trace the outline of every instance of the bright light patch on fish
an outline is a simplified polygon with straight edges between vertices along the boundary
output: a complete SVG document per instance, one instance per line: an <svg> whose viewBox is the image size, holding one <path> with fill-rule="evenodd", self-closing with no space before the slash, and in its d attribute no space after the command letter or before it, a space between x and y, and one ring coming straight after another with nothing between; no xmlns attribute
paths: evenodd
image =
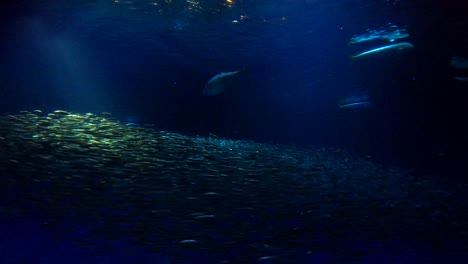
<svg viewBox="0 0 468 264"><path fill-rule="evenodd" d="M347 108L351 109L362 108L367 108L371 106L371 103L369 102L352 102L354 103L349 103L341 105L338 106L341 108Z"/></svg>
<svg viewBox="0 0 468 264"><path fill-rule="evenodd" d="M199 241L191 239L186 239L188 240L182 240L178 243L183 244L197 243Z"/></svg>
<svg viewBox="0 0 468 264"><path fill-rule="evenodd" d="M369 95L365 92L361 92L357 95L350 96L348 97L342 98L338 104L338 107L344 109L363 109L368 108L372 106Z"/></svg>
<svg viewBox="0 0 468 264"><path fill-rule="evenodd" d="M350 41L350 44L354 44L367 41L370 41L378 39L388 40L389 42L393 42L396 40L406 38L410 36L406 28L399 28L398 26L391 23L388 24L377 29L367 29L365 33L353 36Z"/></svg>
<svg viewBox="0 0 468 264"><path fill-rule="evenodd" d="M231 8L232 8L232 7L234 3L234 1L232 0L226 0L225 5L226 7Z"/></svg>
<svg viewBox="0 0 468 264"><path fill-rule="evenodd" d="M388 53L396 51L401 51L413 48L414 47L411 43L405 42L400 42L394 44L388 45L363 52L359 54L350 56L353 58L353 59L371 55L382 54Z"/></svg>
<svg viewBox="0 0 468 264"><path fill-rule="evenodd" d="M271 260L275 258L274 256L266 256L258 258L258 261L264 261Z"/></svg>
<svg viewBox="0 0 468 264"><path fill-rule="evenodd" d="M207 195L221 195L219 193L215 192L207 192L203 194Z"/></svg>
<svg viewBox="0 0 468 264"><path fill-rule="evenodd" d="M215 218L215 215L198 215L200 216L195 216L195 219L202 219L211 218Z"/></svg>
<svg viewBox="0 0 468 264"><path fill-rule="evenodd" d="M236 19L232 20L232 24L239 24L241 20L242 21L247 20L248 18L248 16L244 15L240 15L238 19Z"/></svg>

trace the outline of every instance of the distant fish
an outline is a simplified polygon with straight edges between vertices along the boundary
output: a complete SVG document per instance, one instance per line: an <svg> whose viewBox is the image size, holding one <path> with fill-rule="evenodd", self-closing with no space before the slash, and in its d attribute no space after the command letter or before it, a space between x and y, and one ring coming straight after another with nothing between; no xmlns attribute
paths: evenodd
<svg viewBox="0 0 468 264"><path fill-rule="evenodd" d="M339 104L337 105L341 108L347 108L351 109L360 108L367 108L371 106L371 103L366 101L361 101L363 102L355 102Z"/></svg>
<svg viewBox="0 0 468 264"><path fill-rule="evenodd" d="M455 79L455 80L459 82L468 83L468 77L460 77L456 76Z"/></svg>
<svg viewBox="0 0 468 264"><path fill-rule="evenodd" d="M230 86L231 86L241 73L245 72L246 70L245 65L244 68L240 70L236 71L228 72L223 72L219 74L216 75L209 80L202 91L203 95L208 96L213 96L221 94L224 90Z"/></svg>
<svg viewBox="0 0 468 264"><path fill-rule="evenodd" d="M458 57L452 57L451 62L451 66L456 69L468 69L468 58Z"/></svg>
<svg viewBox="0 0 468 264"><path fill-rule="evenodd" d="M376 54L389 51L395 51L407 49L415 47L410 43L406 42L400 42L398 43L397 43L385 46L367 51L364 52L354 56L351 57L353 58L357 58L368 55Z"/></svg>
<svg viewBox="0 0 468 264"><path fill-rule="evenodd" d="M338 104L339 109L340 108L351 109L357 109L368 108L372 106L372 103L370 102L370 98L367 94L363 94L358 96L353 96L342 99Z"/></svg>

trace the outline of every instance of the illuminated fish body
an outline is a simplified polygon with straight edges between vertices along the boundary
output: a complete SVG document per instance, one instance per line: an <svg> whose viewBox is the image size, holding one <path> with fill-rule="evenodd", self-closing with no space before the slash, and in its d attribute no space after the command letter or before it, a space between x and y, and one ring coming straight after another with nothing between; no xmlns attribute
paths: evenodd
<svg viewBox="0 0 468 264"><path fill-rule="evenodd" d="M352 109L357 108L367 108L371 106L371 103L366 101L363 101L359 102L354 102L339 104L337 105L341 108L348 108Z"/></svg>
<svg viewBox="0 0 468 264"><path fill-rule="evenodd" d="M245 72L245 67L242 69L237 71L227 72L223 72L216 75L209 80L204 87L203 92L202 90L203 95L208 96L213 96L221 94L221 93L234 83L234 81L238 78L241 73Z"/></svg>
<svg viewBox="0 0 468 264"><path fill-rule="evenodd" d="M397 30L395 31L390 33L384 36L383 38L389 40L391 42L393 42L398 39L401 39L409 37L409 34L404 30Z"/></svg>
<svg viewBox="0 0 468 264"><path fill-rule="evenodd" d="M348 97L343 99L338 103L338 107L344 109L355 109L368 108L372 106L372 104L370 100L370 98L367 94L363 94L361 95Z"/></svg>
<svg viewBox="0 0 468 264"><path fill-rule="evenodd" d="M385 52L394 51L399 51L412 48L414 47L411 43L405 42L400 42L398 43L397 43L381 47L366 51L354 56L352 56L353 59L356 58L369 55L378 54Z"/></svg>
<svg viewBox="0 0 468 264"><path fill-rule="evenodd" d="M354 44L368 41L372 41L377 39L386 40L393 42L399 39L406 38L410 36L407 29L404 28L399 30L398 26L389 23L386 27L382 27L378 29L371 30L371 29L366 30L366 33L358 35L354 35L350 40L350 44Z"/></svg>

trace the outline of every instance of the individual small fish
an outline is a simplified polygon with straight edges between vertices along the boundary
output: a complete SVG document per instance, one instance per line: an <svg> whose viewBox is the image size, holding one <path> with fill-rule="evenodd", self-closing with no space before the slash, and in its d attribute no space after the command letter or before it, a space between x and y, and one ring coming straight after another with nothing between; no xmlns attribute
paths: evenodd
<svg viewBox="0 0 468 264"><path fill-rule="evenodd" d="M215 215L211 215L213 214L209 215L200 215L195 217L195 219L199 219L210 218L215 218Z"/></svg>
<svg viewBox="0 0 468 264"><path fill-rule="evenodd" d="M223 91L233 84L233 83L238 77L241 73L245 72L245 67L242 69L237 71L227 72L223 72L219 74L216 75L209 80L202 91L203 95L208 96L213 96L221 94Z"/></svg>
<svg viewBox="0 0 468 264"><path fill-rule="evenodd" d="M407 49L415 47L410 43L406 42L400 42L398 43L397 43L381 47L377 48L367 51L361 53L356 55L352 56L353 59L368 55L377 54L384 52L390 51L394 51Z"/></svg>

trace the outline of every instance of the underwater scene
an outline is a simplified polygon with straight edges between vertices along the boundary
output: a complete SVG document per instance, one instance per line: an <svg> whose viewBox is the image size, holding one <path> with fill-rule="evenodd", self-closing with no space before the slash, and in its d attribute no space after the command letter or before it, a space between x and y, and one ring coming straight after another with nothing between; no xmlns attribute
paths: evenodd
<svg viewBox="0 0 468 264"><path fill-rule="evenodd" d="M466 125L468 100L468 22L462 1L356 0L76 0L7 0L0 3L0 55L0 264L93 263L141 264L232 263L468 263L468 129Z"/></svg>

